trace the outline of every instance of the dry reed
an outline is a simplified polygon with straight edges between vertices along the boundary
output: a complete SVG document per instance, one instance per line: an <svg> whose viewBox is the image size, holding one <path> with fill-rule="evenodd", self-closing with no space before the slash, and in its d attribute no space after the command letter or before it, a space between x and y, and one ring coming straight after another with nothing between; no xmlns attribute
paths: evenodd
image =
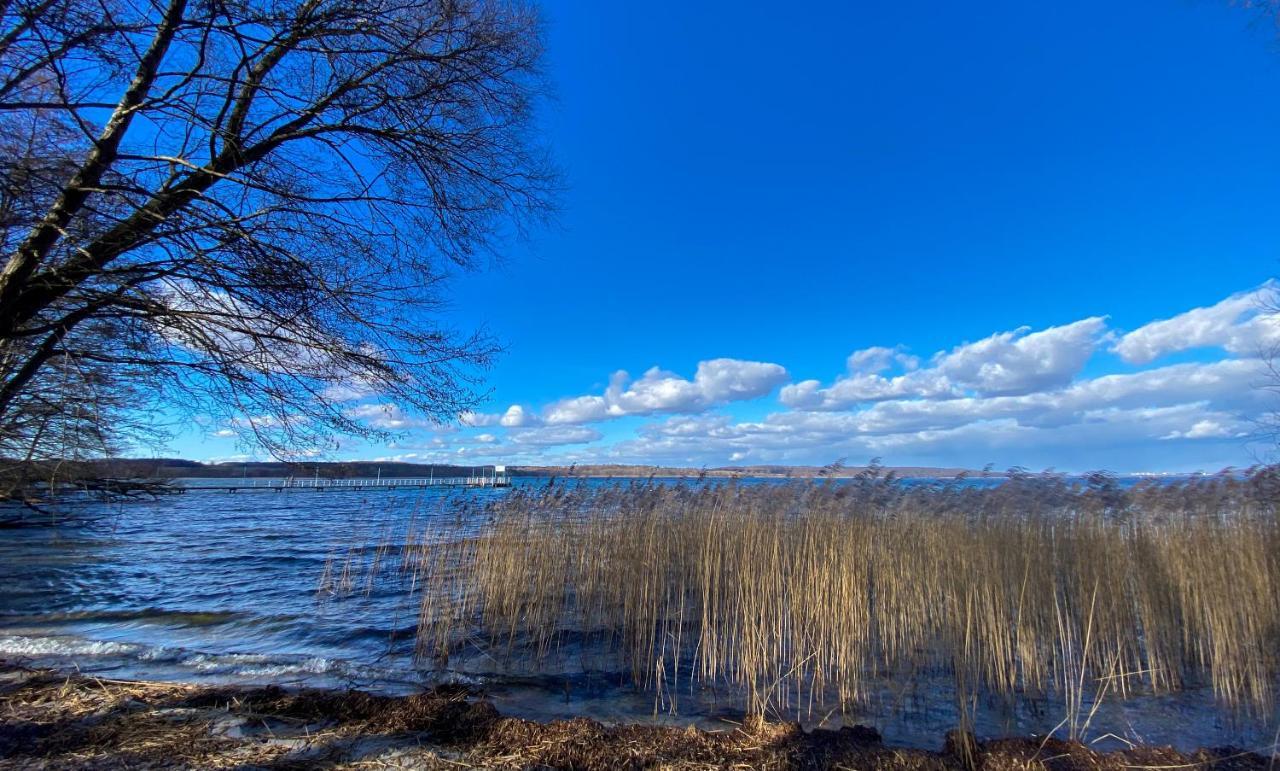
<svg viewBox="0 0 1280 771"><path fill-rule="evenodd" d="M1280 664L1280 475L1272 468L1173 483L1145 483L1126 488L1102 474L1078 482L1055 476L1018 474L998 485L908 483L872 471L852 481L808 483L555 484L515 489L476 512L422 519L394 560L383 547L372 561L395 565L421 597L418 649L422 657L445 663L462 645L481 645L489 652L518 652L529 667L573 639L575 651L593 651L598 665L620 667L673 711L680 688L697 685L742 689L751 711L799 712L858 704L879 677L943 671L954 678L962 717L982 698L1053 697L1064 707L1063 730L1074 738L1086 728L1100 697L1142 689L1160 692L1206 682L1224 705L1245 714L1272 716ZM354 584L347 561L328 568L330 583Z"/></svg>

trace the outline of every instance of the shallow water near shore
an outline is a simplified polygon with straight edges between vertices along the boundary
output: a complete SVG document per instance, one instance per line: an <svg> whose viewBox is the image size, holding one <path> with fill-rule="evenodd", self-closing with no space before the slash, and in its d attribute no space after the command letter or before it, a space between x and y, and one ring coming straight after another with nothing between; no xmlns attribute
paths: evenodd
<svg viewBox="0 0 1280 771"><path fill-rule="evenodd" d="M478 516L477 505L503 490L430 490L197 493L123 504L81 504L75 511L83 517L67 524L7 530L0 539L0 659L126 678L229 683L259 683L358 688L400 695L446 681L481 688L505 714L541 719L586 715L607 722L655 722L720 727L741 719L743 703L737 694L685 687L661 697L633 688L622 673L602 672L570 645L535 677L520 675L494 654L477 648L453 659L443 671L413 661L416 600L397 587L376 583L342 598L320 599L316 587L332 553L377 542L388 532L402 532L411 519ZM1225 745L1259 748L1273 743L1274 721L1239 722L1217 707L1207 688L1194 688L1180 694L1107 699L1099 708L1088 733L1105 749L1131 741L1191 748ZM925 671L907 680L884 677L864 709L841 716L821 708L790 716L810 725L868 724L878 728L890 743L934 749L957 721L949 677ZM996 703L982 704L976 730L984 736L1041 734L1053 730L1064 717L1054 704L1025 701L1014 707Z"/></svg>

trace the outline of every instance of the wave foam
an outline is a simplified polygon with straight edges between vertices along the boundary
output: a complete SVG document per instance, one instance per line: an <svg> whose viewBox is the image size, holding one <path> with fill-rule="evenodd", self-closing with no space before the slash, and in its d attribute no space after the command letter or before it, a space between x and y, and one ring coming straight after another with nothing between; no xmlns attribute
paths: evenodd
<svg viewBox="0 0 1280 771"><path fill-rule="evenodd" d="M142 650L142 646L126 643L87 640L73 637L31 637L10 635L0 637L0 655L40 657L55 656L97 656L134 654Z"/></svg>
<svg viewBox="0 0 1280 771"><path fill-rule="evenodd" d="M30 660L37 665L57 668L72 667L90 672L104 668L119 672L122 667L131 676L196 682L208 680L212 682L250 682L267 683L278 680L313 682L323 685L336 678L342 681L358 680L367 682L371 686L412 686L417 680L413 672L402 669L364 665L342 659L302 654L217 653L164 646L88 639L73 636L0 634L0 658L20 658ZM479 682L460 673L442 681L472 684Z"/></svg>
<svg viewBox="0 0 1280 771"><path fill-rule="evenodd" d="M335 662L329 659L317 657L298 658L255 654L237 654L233 653L221 654L199 653L182 658L177 662L181 665L193 668L198 672L207 673L233 674L241 676L276 676L290 674L325 674L335 669Z"/></svg>

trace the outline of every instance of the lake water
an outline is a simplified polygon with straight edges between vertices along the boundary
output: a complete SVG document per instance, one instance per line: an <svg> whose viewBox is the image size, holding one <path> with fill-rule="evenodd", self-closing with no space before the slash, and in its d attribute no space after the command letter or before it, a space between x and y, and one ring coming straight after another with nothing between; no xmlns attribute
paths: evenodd
<svg viewBox="0 0 1280 771"><path fill-rule="evenodd" d="M741 717L741 702L732 694L700 690L677 693L677 714L655 713L654 695L631 688L621 673L593 671L571 656L535 677L511 672L483 653L460 657L443 672L413 662L416 602L399 587L380 583L340 598L318 598L317 587L330 554L376 541L387 531L402 532L412 517L457 516L458 507L506 493L502 490L417 489L388 491L201 492L123 504L82 504L75 511L85 517L63 525L0 530L0 660L69 668L125 678L356 687L400 694L443 681L465 682L483 690L506 713L541 719L585 715L608 721L660 721L720 728ZM1100 707L1089 732L1106 748L1120 746L1117 737L1185 748L1231 744L1255 749L1273 743L1274 724L1236 723L1202 689L1181 694L1107 701ZM909 682L884 682L876 704L843 719L876 726L890 742L935 749L956 721L948 678L925 673ZM1014 709L985 704L978 727L979 735L1044 733L1063 718L1054 706L1025 703ZM801 715L807 724L823 723L824 714Z"/></svg>

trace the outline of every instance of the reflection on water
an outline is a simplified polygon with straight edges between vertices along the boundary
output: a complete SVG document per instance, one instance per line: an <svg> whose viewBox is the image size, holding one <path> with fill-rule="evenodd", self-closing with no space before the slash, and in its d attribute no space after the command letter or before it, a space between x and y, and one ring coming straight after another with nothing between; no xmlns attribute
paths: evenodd
<svg viewBox="0 0 1280 771"><path fill-rule="evenodd" d="M481 686L503 712L542 719L586 715L607 721L660 721L720 727L742 715L739 696L703 687L664 695L660 711L653 694L631 688L626 675L599 671L570 647L539 677L517 677L499 660L478 649L450 661L447 673L413 663L415 602L396 586L375 583L342 599L319 601L315 590L329 554L379 541L387 531L402 532L412 518L420 522L504 491L427 489L389 491L194 493L150 501L89 507L86 519L61 526L0 531L0 659L69 667L116 676L195 681L351 686L400 694L444 680ZM1272 742L1266 726L1235 724L1204 689L1179 694L1108 700L1098 708L1090 734L1190 748L1228 744L1255 748ZM840 720L876 725L890 742L934 748L956 723L950 679L925 672L910 678L884 681L863 712L843 716L816 709L802 721L839 726ZM1052 730L1062 718L1051 704L1023 701L1016 708L995 702L982 706L977 732L985 735L1040 733ZM1113 747L1120 740L1107 737L1098 746Z"/></svg>

